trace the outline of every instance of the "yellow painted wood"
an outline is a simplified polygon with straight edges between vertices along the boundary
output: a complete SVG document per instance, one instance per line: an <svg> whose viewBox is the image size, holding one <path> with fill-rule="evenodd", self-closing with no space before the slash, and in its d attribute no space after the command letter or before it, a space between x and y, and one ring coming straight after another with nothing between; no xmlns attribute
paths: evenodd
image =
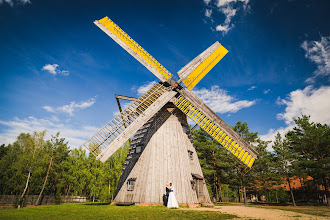
<svg viewBox="0 0 330 220"><path fill-rule="evenodd" d="M208 119L206 116L199 122L199 125L201 125L205 122L204 121Z"/></svg>
<svg viewBox="0 0 330 220"><path fill-rule="evenodd" d="M240 158L241 158L243 154L245 151L246 150L242 149L237 157Z"/></svg>
<svg viewBox="0 0 330 220"><path fill-rule="evenodd" d="M191 105L189 106L192 106L192 107L187 114L189 116L192 111L196 109L195 108L194 106Z"/></svg>
<svg viewBox="0 0 330 220"><path fill-rule="evenodd" d="M206 126L210 121L208 118L207 120L202 127L204 129Z"/></svg>
<svg viewBox="0 0 330 220"><path fill-rule="evenodd" d="M219 142L220 144L220 142L226 135L226 133L222 131L222 133L220 137L218 137L220 138L216 140Z"/></svg>
<svg viewBox="0 0 330 220"><path fill-rule="evenodd" d="M241 159L242 162L244 162L244 160L248 154L247 150L243 155Z"/></svg>
<svg viewBox="0 0 330 220"><path fill-rule="evenodd" d="M252 157L248 164L248 168L249 166L251 168L255 159L256 158Z"/></svg>
<svg viewBox="0 0 330 220"><path fill-rule="evenodd" d="M100 18L99 23L100 23L111 32L124 43L129 47L152 67L156 69L165 79L168 79L173 75L163 66L145 50L127 34L118 26L110 19L107 17L105 17L101 19Z"/></svg>
<svg viewBox="0 0 330 220"><path fill-rule="evenodd" d="M189 74L183 82L187 87L190 91L210 70L228 53L228 50L221 45L208 57L193 71Z"/></svg>
<svg viewBox="0 0 330 220"><path fill-rule="evenodd" d="M210 135L213 127L211 126L215 124L212 122L210 123L209 124L206 128L205 130L206 130Z"/></svg>
<svg viewBox="0 0 330 220"><path fill-rule="evenodd" d="M226 141L227 140L229 139L229 136L226 136L221 143L222 147Z"/></svg>
<svg viewBox="0 0 330 220"><path fill-rule="evenodd" d="M246 164L247 165L251 157L251 155L248 155L244 162L244 164Z"/></svg>
<svg viewBox="0 0 330 220"><path fill-rule="evenodd" d="M193 120L195 121L195 120L201 113L199 110L198 112L194 118Z"/></svg>
<svg viewBox="0 0 330 220"><path fill-rule="evenodd" d="M189 113L187 112L189 111L190 112L192 108L192 104L189 104L185 110L184 111L185 114Z"/></svg>
<svg viewBox="0 0 330 220"><path fill-rule="evenodd" d="M237 158L238 156L238 155L240 152L242 148L239 146L235 152L234 154Z"/></svg>
<svg viewBox="0 0 330 220"><path fill-rule="evenodd" d="M209 131L209 133L213 138L213 135L217 127L215 124L214 125L212 121L213 126L211 128Z"/></svg>
<svg viewBox="0 0 330 220"><path fill-rule="evenodd" d="M216 134L217 136L221 131L217 126L216 128L213 132L211 136L214 138L215 140L216 139L215 136L216 138Z"/></svg>
<svg viewBox="0 0 330 220"><path fill-rule="evenodd" d="M229 152L230 150L230 153L233 147L236 142L233 140L230 144L228 148Z"/></svg>
<svg viewBox="0 0 330 220"><path fill-rule="evenodd" d="M180 108L181 105L186 102L186 99L182 99L177 106L178 107Z"/></svg>
<svg viewBox="0 0 330 220"><path fill-rule="evenodd" d="M204 118L205 118L203 113L202 115L201 113L200 117L196 120L196 124L197 123Z"/></svg>
<svg viewBox="0 0 330 220"><path fill-rule="evenodd" d="M236 143L232 149L231 152L233 155L239 145Z"/></svg>
<svg viewBox="0 0 330 220"><path fill-rule="evenodd" d="M181 101L182 98L183 100L183 97L181 96L175 101L174 105L175 103L175 105Z"/></svg>
<svg viewBox="0 0 330 220"><path fill-rule="evenodd" d="M226 143L224 146L227 150L228 148L228 146L232 139L231 137Z"/></svg>

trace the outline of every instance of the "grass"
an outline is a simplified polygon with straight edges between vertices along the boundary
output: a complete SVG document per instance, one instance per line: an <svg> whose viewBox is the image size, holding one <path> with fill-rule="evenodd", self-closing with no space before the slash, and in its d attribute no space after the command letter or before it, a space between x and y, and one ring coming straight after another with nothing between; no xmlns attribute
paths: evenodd
<svg viewBox="0 0 330 220"><path fill-rule="evenodd" d="M157 219L155 220L167 219L231 219L237 216L227 214L223 214L220 212L215 212L187 210L166 209L166 207L154 206L145 207L133 206L126 206L126 207L104 204L106 203L82 203L78 204L69 204L45 206L24 208L22 209L0 209L0 219L73 219L77 219L81 220L86 219Z"/></svg>

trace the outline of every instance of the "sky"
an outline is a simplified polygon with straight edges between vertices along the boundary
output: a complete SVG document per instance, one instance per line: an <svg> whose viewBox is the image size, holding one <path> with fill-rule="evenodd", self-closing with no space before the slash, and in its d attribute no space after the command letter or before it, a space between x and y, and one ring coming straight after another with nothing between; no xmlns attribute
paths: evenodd
<svg viewBox="0 0 330 220"><path fill-rule="evenodd" d="M238 121L247 122L251 132L257 132L262 140L273 140L276 133L284 134L295 125L293 119L303 114L310 115L312 121L330 125L330 0L175 0L146 1L122 0L64 0L0 0L0 144L13 143L20 133L47 130L47 139L59 131L61 136L65 137L71 147L79 147L118 113L115 94L138 97L157 81L156 77L117 44L92 22L108 16L173 74L176 80L178 71L217 40L230 51L201 81L193 90L201 99L229 125L233 125Z"/></svg>

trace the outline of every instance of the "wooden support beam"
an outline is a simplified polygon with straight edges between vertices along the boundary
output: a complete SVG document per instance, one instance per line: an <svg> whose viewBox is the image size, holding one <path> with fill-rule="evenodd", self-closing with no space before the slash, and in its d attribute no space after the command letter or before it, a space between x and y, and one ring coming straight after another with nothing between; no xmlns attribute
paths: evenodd
<svg viewBox="0 0 330 220"><path fill-rule="evenodd" d="M131 101L137 101L138 99L139 98L135 98L121 95L115 95L116 99L121 99Z"/></svg>

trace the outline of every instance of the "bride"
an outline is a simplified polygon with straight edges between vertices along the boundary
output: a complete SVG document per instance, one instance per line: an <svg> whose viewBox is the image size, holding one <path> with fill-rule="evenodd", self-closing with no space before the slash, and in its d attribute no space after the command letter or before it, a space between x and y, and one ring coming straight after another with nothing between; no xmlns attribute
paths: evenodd
<svg viewBox="0 0 330 220"><path fill-rule="evenodd" d="M172 183L170 183L169 188L169 195L167 204L167 208L177 208L179 207L175 196L174 189L174 185L173 187Z"/></svg>

